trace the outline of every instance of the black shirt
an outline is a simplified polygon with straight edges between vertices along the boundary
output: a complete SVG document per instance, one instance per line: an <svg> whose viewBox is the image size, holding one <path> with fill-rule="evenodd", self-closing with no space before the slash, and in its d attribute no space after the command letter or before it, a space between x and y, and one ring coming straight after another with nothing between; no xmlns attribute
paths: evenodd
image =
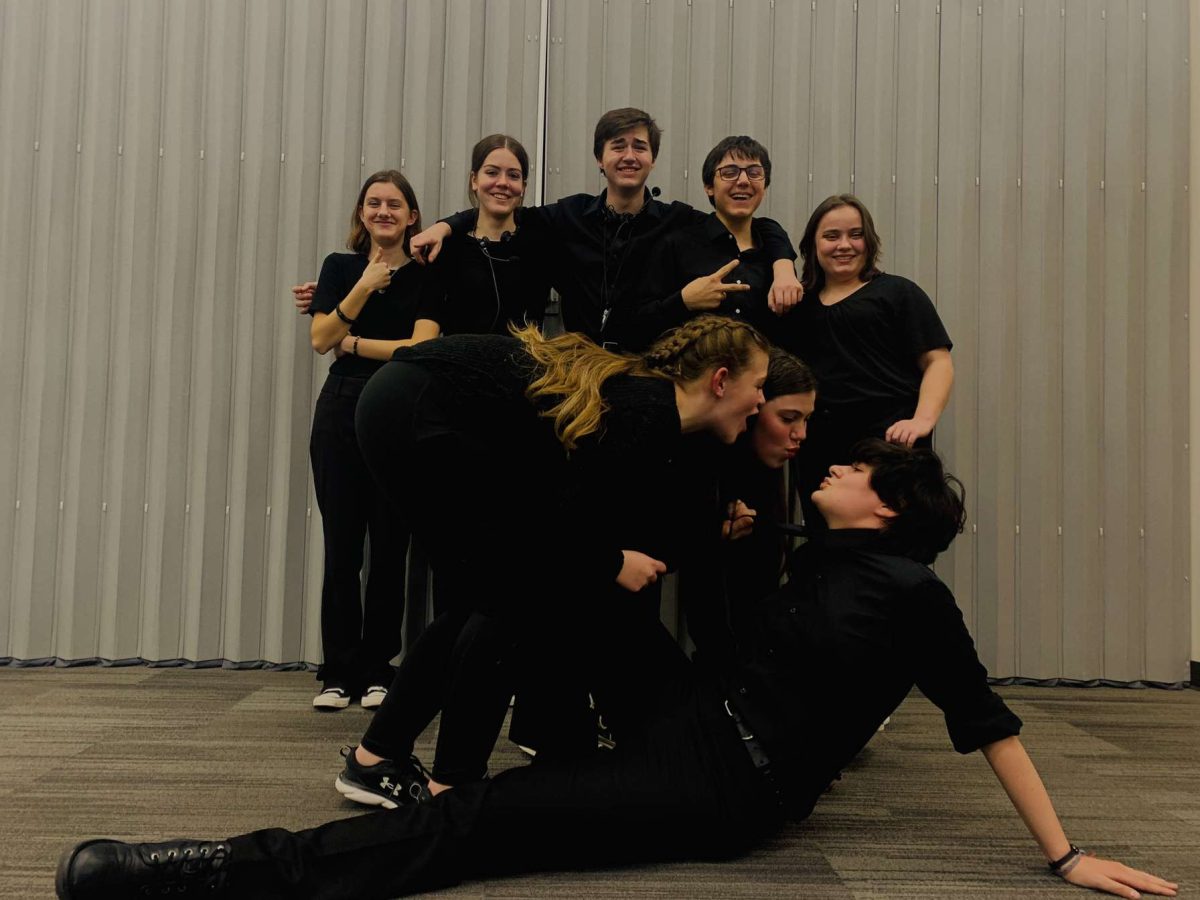
<svg viewBox="0 0 1200 900"><path fill-rule="evenodd" d="M362 308L350 330L350 334L372 339L395 340L411 338L415 321L419 291L426 276L422 266L410 263L403 266L393 274L390 284L382 291L373 292ZM309 315L317 313L334 314L334 308L350 293L361 277L368 263L368 256L356 253L331 253L324 261L309 311ZM383 365L383 361L347 354L333 361L329 373L341 376L368 377Z"/></svg>
<svg viewBox="0 0 1200 900"><path fill-rule="evenodd" d="M776 775L794 815L806 815L821 792L870 739L879 723L897 707L914 685L943 711L950 740L957 751L965 754L1020 732L1021 722L994 693L951 592L930 569L893 551L884 533L872 530L833 530L795 553L790 583L759 605L745 633L738 635L743 664L724 676L728 694L766 745Z"/></svg>
<svg viewBox="0 0 1200 900"><path fill-rule="evenodd" d="M818 409L839 409L863 402L876 407L915 408L923 373L917 362L918 356L932 349L953 347L931 300L918 285L898 275L881 274L838 303L825 307L816 293L806 294L793 314L797 324L782 345L804 359L813 370L819 384Z"/></svg>
<svg viewBox="0 0 1200 900"><path fill-rule="evenodd" d="M624 336L603 326L609 324L604 312L632 302L643 293L641 285L651 249L667 234L686 225L705 222L707 215L682 202L663 203L646 193L644 204L637 214L615 214L607 205L607 190L597 195L575 194L541 207L520 207L516 213L520 229L530 229L529 244L561 297L565 329L582 333L595 340L621 342ZM796 259L796 254L785 231L772 220L762 219L763 250L770 263L779 258ZM467 232L474 226L475 214L471 209L445 219L455 233Z"/></svg>
<svg viewBox="0 0 1200 900"><path fill-rule="evenodd" d="M479 437L481 453L497 441L518 445L518 454L531 462L527 471L512 471L510 478L531 480L530 503L547 504L543 532L530 536L530 546L539 547L539 558L560 566L562 578L578 586L607 585L615 579L622 565L621 549L637 549L670 562L678 557L681 531L678 524L685 484L676 467L682 435L673 382L662 378L624 374L608 378L600 391L606 406L600 429L583 438L569 455L562 451L550 418L542 415L558 401L557 396L530 401L525 392L539 370L518 339L491 335L462 334L397 349L392 360L421 366L445 386L444 396L453 397L452 420Z"/></svg>
<svg viewBox="0 0 1200 900"><path fill-rule="evenodd" d="M700 313L689 310L683 302L682 290L691 280L709 275L736 258L741 263L724 278L724 282L750 285L751 290L728 294L719 307L706 311L749 322L774 343L780 343L780 333L791 321L790 315L777 316L768 308L768 292L773 281L772 260L763 248L766 241L762 220L754 219L751 228L754 247L739 251L736 239L713 212L698 222L691 223L666 235L652 251L641 286L641 296L626 307L613 312L613 327L624 336L623 348L636 351L644 349L666 330L679 325Z"/></svg>
<svg viewBox="0 0 1200 900"><path fill-rule="evenodd" d="M465 234L455 234L446 240L436 261L428 267L428 275L421 291L416 318L433 320L439 324L442 334L479 333L508 334L508 324L542 323L549 293L549 284L543 270L531 257L525 230L521 229L500 241L475 238Z"/></svg>

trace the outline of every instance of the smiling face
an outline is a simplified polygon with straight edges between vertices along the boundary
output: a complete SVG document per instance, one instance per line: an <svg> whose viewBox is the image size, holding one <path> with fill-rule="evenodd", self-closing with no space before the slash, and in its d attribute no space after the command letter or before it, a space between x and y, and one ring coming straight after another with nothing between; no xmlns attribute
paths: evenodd
<svg viewBox="0 0 1200 900"><path fill-rule="evenodd" d="M387 248L401 243L408 228L416 222L418 213L410 208L401 190L395 185L387 181L378 181L368 187L358 214L360 220L375 246Z"/></svg>
<svg viewBox="0 0 1200 900"><path fill-rule="evenodd" d="M871 485L871 468L861 463L830 466L829 474L812 495L812 500L831 529L856 528L869 528L882 529L895 514L880 498Z"/></svg>
<svg viewBox="0 0 1200 900"><path fill-rule="evenodd" d="M726 223L743 220L751 218L765 197L766 183L765 178L751 179L744 169L751 166L762 168L761 160L748 158L731 152L725 154L716 166L713 184L705 186L705 190L713 202L718 215ZM720 171L726 167L735 167L741 169L734 180L725 180Z"/></svg>
<svg viewBox="0 0 1200 900"><path fill-rule="evenodd" d="M722 443L731 444L746 430L748 417L754 414L764 402L762 387L767 377L768 357L765 351L756 350L749 364L736 375L732 375L729 370L723 367L717 369L712 376L713 391L717 398L710 430Z"/></svg>
<svg viewBox="0 0 1200 900"><path fill-rule="evenodd" d="M762 463L770 468L780 468L789 460L793 458L806 437L808 421L814 411L816 392L810 392L777 396L762 404L751 434L752 445L756 455Z"/></svg>
<svg viewBox="0 0 1200 900"><path fill-rule="evenodd" d="M627 194L636 193L643 189L654 165L654 160L647 127L641 124L606 141L597 160L612 192Z"/></svg>
<svg viewBox="0 0 1200 900"><path fill-rule="evenodd" d="M479 170L471 173L470 188L478 200L479 208L498 219L505 219L519 206L525 192L526 180L517 156L508 148L498 148L489 152Z"/></svg>
<svg viewBox="0 0 1200 900"><path fill-rule="evenodd" d="M833 208L820 219L815 236L815 249L818 264L825 274L826 280L832 282L845 282L859 279L865 265L866 243L862 217L855 207L847 205Z"/></svg>

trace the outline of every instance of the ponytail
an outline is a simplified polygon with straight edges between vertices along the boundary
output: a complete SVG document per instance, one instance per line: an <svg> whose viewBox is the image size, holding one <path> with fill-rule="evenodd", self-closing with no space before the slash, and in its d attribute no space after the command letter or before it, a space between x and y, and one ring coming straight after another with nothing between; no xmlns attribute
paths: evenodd
<svg viewBox="0 0 1200 900"><path fill-rule="evenodd" d="M575 449L579 440L600 430L608 404L601 393L605 381L619 374L661 378L679 384L690 382L718 367L726 367L734 376L748 366L756 350L767 352L770 344L752 326L739 321L715 315L703 315L667 332L641 356L607 351L580 334L570 332L548 339L533 325L513 330L540 372L525 392L531 401L552 397L557 401L540 415L553 419L555 435L568 451Z"/></svg>

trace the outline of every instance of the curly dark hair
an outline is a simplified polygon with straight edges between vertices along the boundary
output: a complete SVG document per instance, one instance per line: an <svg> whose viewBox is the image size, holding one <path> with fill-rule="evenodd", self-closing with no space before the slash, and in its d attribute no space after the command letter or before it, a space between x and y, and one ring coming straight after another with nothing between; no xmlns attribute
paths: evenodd
<svg viewBox="0 0 1200 900"><path fill-rule="evenodd" d="M948 547L956 535L964 529L965 517L964 486L958 478L946 472L941 459L932 449L921 447L911 448L874 438L858 442L851 450L852 461L870 469L870 485L877 495L896 515L887 521L885 528L889 538L907 555L927 564Z"/></svg>

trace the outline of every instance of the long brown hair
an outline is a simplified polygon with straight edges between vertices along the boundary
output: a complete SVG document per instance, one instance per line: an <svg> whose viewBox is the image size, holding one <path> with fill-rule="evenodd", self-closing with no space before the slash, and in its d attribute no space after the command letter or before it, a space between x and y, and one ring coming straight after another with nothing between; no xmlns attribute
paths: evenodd
<svg viewBox="0 0 1200 900"><path fill-rule="evenodd" d="M851 194L838 194L826 198L815 208L808 221L798 247L803 259L801 282L806 292L819 292L825 285L825 275L818 262L815 247L816 235L820 222L828 212L843 206L851 206L859 212L862 220L866 253L862 270L859 277L864 282L870 281L882 272L876 265L882 250L881 241L869 211L860 199Z"/></svg>
<svg viewBox="0 0 1200 900"><path fill-rule="evenodd" d="M405 255L409 255L409 244L411 237L422 230L420 211L415 192L407 178L400 171L389 169L379 171L371 175L363 184L352 212L350 229L346 244L347 248L356 253L369 254L371 247L371 238L360 218L361 213L368 189L374 184L382 182L390 183L400 190L411 211L416 213L416 218L412 225L406 227L402 244Z"/></svg>
<svg viewBox="0 0 1200 900"><path fill-rule="evenodd" d="M518 140L506 134L498 133L486 136L476 143L472 149L468 182L468 198L471 206L478 208L478 196L470 188L471 177L477 177L489 154L496 149L506 149L513 153L517 160L521 170L523 183L528 181L529 160L527 151Z"/></svg>
<svg viewBox="0 0 1200 900"><path fill-rule="evenodd" d="M655 377L681 384L691 382L718 367L726 367L734 377L751 364L756 351L767 353L770 345L758 331L744 322L714 315L701 315L665 334L640 356L604 350L583 335L568 333L548 339L533 325L514 331L541 372L526 391L531 400L547 397L560 399L541 415L553 419L556 436L568 451L575 449L579 440L599 430L608 405L601 393L604 383L613 376L625 374Z"/></svg>

